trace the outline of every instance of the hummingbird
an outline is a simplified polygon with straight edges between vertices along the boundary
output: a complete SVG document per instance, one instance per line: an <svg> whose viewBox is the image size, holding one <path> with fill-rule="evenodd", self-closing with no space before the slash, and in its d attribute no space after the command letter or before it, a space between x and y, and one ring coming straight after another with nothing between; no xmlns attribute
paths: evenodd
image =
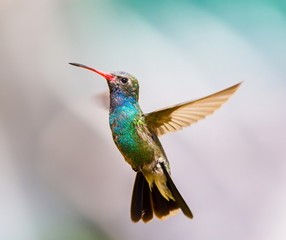
<svg viewBox="0 0 286 240"><path fill-rule="evenodd" d="M70 63L71 65L90 70L100 75L106 79L109 89L110 97L109 118L109 122L114 142L126 161L136 173L135 181L131 201L131 211L130 209L131 220L136 223L141 220L146 223L153 219L153 215L162 220L171 215L175 215L180 208L185 216L191 219L193 218L193 214L175 185L171 177L170 166L167 157L158 137L170 132L174 132L190 125L202 119L211 114L230 98L236 91L241 84L239 83L223 90L205 97L195 100L183 103L146 114L144 114L139 105L139 84L136 77L126 72L121 71L109 73L106 73L84 65L76 63Z"/></svg>

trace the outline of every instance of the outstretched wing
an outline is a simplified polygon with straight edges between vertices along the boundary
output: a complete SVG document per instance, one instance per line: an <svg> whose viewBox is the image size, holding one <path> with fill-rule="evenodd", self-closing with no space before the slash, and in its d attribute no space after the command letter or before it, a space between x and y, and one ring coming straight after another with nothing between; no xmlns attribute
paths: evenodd
<svg viewBox="0 0 286 240"><path fill-rule="evenodd" d="M150 128L159 136L169 132L174 132L192 124L202 119L211 114L216 110L232 96L236 91L241 84L240 83L233 86L208 96L192 101L159 110L145 115L145 119L149 128Z"/></svg>

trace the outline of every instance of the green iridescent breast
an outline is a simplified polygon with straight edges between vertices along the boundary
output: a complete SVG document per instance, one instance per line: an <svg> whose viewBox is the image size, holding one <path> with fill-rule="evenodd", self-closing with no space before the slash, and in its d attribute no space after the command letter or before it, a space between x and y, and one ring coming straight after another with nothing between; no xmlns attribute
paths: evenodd
<svg viewBox="0 0 286 240"><path fill-rule="evenodd" d="M112 132L114 141L128 163L135 169L145 163L151 162L154 158L154 149L152 143L152 138L151 134L147 128L144 119L142 112L138 105L134 104L126 103L122 105L117 107L110 112L110 125Z"/></svg>

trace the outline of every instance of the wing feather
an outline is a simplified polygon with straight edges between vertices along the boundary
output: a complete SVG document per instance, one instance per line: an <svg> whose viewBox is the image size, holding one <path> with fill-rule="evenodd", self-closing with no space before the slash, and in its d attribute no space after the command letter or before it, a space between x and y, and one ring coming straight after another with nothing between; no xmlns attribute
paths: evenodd
<svg viewBox="0 0 286 240"><path fill-rule="evenodd" d="M190 125L202 119L211 114L216 110L222 106L236 91L241 84L240 83L233 86L203 98L162 109L145 115L145 118L149 128L150 128L159 136L169 132L174 132Z"/></svg>

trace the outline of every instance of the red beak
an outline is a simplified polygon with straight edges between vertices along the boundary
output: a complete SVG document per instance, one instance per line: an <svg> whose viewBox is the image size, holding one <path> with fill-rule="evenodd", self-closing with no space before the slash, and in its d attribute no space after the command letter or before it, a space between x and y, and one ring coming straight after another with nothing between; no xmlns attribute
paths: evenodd
<svg viewBox="0 0 286 240"><path fill-rule="evenodd" d="M68 63L71 65L79 67L90 70L97 73L102 76L106 79L110 81L112 81L116 78L113 75L105 73L89 67L81 64L75 63Z"/></svg>

